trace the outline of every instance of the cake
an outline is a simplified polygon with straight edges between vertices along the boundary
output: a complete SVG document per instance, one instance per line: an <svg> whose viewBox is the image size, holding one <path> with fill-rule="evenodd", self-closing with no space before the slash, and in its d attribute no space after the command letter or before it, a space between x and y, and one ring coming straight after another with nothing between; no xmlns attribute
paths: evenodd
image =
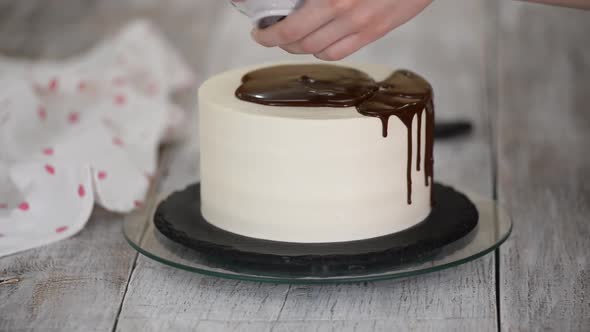
<svg viewBox="0 0 590 332"><path fill-rule="evenodd" d="M225 72L208 79L199 89L201 189L201 213L208 223L227 231L252 238L276 241L306 243L340 242L368 239L398 232L418 224L430 214L432 202L434 110L432 104L432 89L426 80L413 72L374 65L332 65L314 63L310 64L275 64L237 69Z"/></svg>

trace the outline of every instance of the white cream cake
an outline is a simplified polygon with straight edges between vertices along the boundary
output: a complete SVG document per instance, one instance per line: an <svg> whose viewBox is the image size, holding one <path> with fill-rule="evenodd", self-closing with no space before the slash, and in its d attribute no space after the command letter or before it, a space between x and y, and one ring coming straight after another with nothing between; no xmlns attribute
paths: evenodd
<svg viewBox="0 0 590 332"><path fill-rule="evenodd" d="M246 73L272 64L238 69L225 72L208 79L199 89L201 188L201 211L207 222L227 231L254 238L277 241L308 243L354 241L386 235L406 229L424 220L430 212L432 179L424 174L427 167L427 129L431 131L422 115L420 131L418 117L422 112L410 116L410 132L400 117L392 116L387 123L387 137L383 137L380 119L360 114L356 106L340 107L271 106L238 99L235 93ZM367 73L376 81L384 80L394 71L390 68L376 65L345 65Z"/></svg>

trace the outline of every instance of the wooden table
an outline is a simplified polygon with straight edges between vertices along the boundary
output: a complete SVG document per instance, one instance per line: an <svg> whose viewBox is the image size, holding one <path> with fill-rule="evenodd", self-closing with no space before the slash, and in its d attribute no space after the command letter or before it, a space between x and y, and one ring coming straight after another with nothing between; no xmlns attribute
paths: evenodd
<svg viewBox="0 0 590 332"><path fill-rule="evenodd" d="M174 269L137 254L125 241L121 232L121 216L98 210L82 233L66 241L0 259L0 330L113 331L195 330L206 331L253 331L482 330L529 330L590 331L590 168L590 12L505 1L444 0L437 1L418 18L350 59L354 61L377 62L414 69L429 78L435 87L438 118L469 117L475 124L475 133L469 137L436 144L436 179L495 198L506 205L514 218L514 231L507 243L494 253L453 269L405 279L367 283L318 286L264 284L217 279ZM117 29L129 18L140 16L152 18L192 64L200 82L212 74L237 65L288 58L282 52L259 47L248 41L247 22L222 1L175 0L171 1L63 1L60 6L37 0L0 4L0 47L4 52L39 57L60 58L84 49ZM164 194L198 179L198 143L194 137L185 142L164 148L161 176L154 190ZM181 100L184 105L195 105L194 93Z"/></svg>

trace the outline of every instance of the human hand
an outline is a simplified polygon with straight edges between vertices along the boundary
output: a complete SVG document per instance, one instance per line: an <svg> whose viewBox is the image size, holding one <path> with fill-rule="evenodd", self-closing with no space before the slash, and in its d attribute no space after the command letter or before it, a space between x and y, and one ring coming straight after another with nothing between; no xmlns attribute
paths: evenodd
<svg viewBox="0 0 590 332"><path fill-rule="evenodd" d="M392 30L403 24L421 12L433 0L306 0L301 8L296 10L282 21L264 29L253 29L252 34L253 38L260 44L267 47L273 47L278 46L290 53L297 54L312 54L320 59L330 61L339 60L382 37Z"/></svg>

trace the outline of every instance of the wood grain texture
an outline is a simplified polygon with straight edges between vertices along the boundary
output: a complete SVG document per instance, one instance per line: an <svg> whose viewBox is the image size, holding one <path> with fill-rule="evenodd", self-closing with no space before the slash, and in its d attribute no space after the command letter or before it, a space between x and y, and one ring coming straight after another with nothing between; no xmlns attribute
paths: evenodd
<svg viewBox="0 0 590 332"><path fill-rule="evenodd" d="M587 330L590 325L588 219L590 208L590 162L585 145L589 140L590 112L585 103L590 89L590 64L587 33L589 12L513 3L502 3L500 39L494 40L496 13L491 1L454 0L436 3L417 19L350 59L359 62L376 62L415 69L434 82L438 118L465 116L475 122L476 130L471 138L436 145L436 178L482 194L491 194L492 182L487 110L495 109L495 89L499 91L498 135L499 195L515 216L515 233L501 250L500 291L501 327L506 330ZM0 317L0 330L92 330L109 331L116 325L118 331L140 330L273 331L462 330L497 330L494 258L490 256L451 270L408 279L362 284L319 286L272 285L221 280L179 271L140 256L125 296L125 291L136 255L123 241L119 216L97 212L86 229L72 239L0 260ZM290 58L278 50L262 49L249 42L247 20L229 9L223 1L175 0L171 1L65 0L57 7L40 0L0 1L0 50L18 56L60 58L84 49L120 28L130 17L152 18L193 67L200 82L212 74L238 65ZM194 140L167 150L173 161L163 166L164 182L158 187L161 192L171 192L198 178L198 143ZM194 106L194 95L186 97L183 103ZM501 78L496 88L496 74ZM494 64L499 54L498 69Z"/></svg>
<svg viewBox="0 0 590 332"><path fill-rule="evenodd" d="M47 246L2 258L0 262L0 279L17 279L11 283L0 284L0 331L33 330L76 331L86 331L91 330L106 331L112 328L127 283L133 260L136 254L127 244L120 234L120 217L100 211L95 213L86 228L73 238Z"/></svg>
<svg viewBox="0 0 590 332"><path fill-rule="evenodd" d="M508 3L503 6L500 55L499 106L499 198L511 208L515 224L513 235L506 245L501 248L500 283L501 328L508 331L531 331L542 330L565 331L588 331L590 327L590 222L590 157L588 144L590 140L590 108L588 102L590 94L590 12L526 4Z"/></svg>
<svg viewBox="0 0 590 332"><path fill-rule="evenodd" d="M454 269L408 279L359 284L315 286L261 284L218 279L177 270L139 256L117 324L117 331L199 330L274 331L308 330L313 331L419 330L423 331L458 330L470 331L476 329L486 331L497 331L495 298L494 259L490 256ZM462 116L473 120L477 129L471 137L438 144L436 148L436 178L488 196L492 193L490 134L488 129L486 71L486 47L493 25L495 12L483 1L453 1L436 3L417 19L371 47L352 57L350 61L384 63L396 67L406 67L422 73L433 82L437 100L437 116L444 118ZM249 41L247 21L234 11L224 11L211 29L216 32L198 44L210 50L201 65L206 76L240 65L298 57L285 55L279 50L261 48ZM162 186L164 192L182 188L198 176L198 143L195 136L188 145L178 147L173 156Z"/></svg>

